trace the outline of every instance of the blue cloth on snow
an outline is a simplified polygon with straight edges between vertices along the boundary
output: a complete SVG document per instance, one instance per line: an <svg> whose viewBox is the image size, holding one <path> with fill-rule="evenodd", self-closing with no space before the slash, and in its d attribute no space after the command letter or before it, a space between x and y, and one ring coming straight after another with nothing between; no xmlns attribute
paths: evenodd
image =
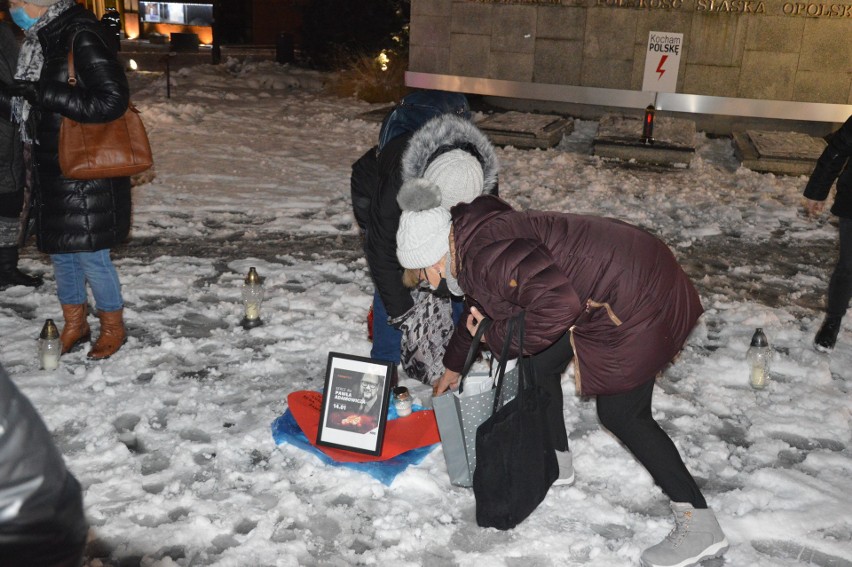
<svg viewBox="0 0 852 567"><path fill-rule="evenodd" d="M277 446L286 442L315 455L326 464L353 469L370 475L386 485L390 485L396 477L410 465L419 464L438 444L418 448L408 451L388 460L368 462L337 462L311 444L288 409L271 424L272 434ZM394 419L398 417L394 407L390 403L388 419ZM415 411L424 408L417 406L413 406Z"/></svg>

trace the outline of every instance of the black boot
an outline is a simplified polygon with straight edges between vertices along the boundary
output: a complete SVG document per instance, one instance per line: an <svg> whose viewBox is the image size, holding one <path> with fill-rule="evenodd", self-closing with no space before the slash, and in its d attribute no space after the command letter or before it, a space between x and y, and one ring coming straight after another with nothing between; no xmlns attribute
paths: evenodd
<svg viewBox="0 0 852 567"><path fill-rule="evenodd" d="M814 340L814 346L817 351L824 352L830 352L834 349L841 326L842 317L834 316L826 316L824 321Z"/></svg>
<svg viewBox="0 0 852 567"><path fill-rule="evenodd" d="M19 252L17 246L0 247L0 289L4 289L12 286L21 285L31 287L40 287L43 283L43 279L39 276L30 276L20 271L17 267L19 256Z"/></svg>

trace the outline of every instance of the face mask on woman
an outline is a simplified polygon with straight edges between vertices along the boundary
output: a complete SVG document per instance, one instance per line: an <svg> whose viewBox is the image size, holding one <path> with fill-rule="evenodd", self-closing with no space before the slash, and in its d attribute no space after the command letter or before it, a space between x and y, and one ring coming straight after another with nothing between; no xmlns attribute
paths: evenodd
<svg viewBox="0 0 852 567"><path fill-rule="evenodd" d="M429 283L430 288L437 297L444 298L448 298L452 296L463 297L464 293L459 286L457 281L451 274L451 270L449 254L446 257L444 274L439 273L440 279L438 284L435 288Z"/></svg>
<svg viewBox="0 0 852 567"><path fill-rule="evenodd" d="M10 9L9 11L13 21L23 30L27 30L35 24L38 18L34 18L27 14L23 7L17 6Z"/></svg>
<svg viewBox="0 0 852 567"><path fill-rule="evenodd" d="M448 268L446 274L447 289L455 296L458 297L464 297L465 295L464 291L461 288L457 279L452 275L452 272L448 265Z"/></svg>
<svg viewBox="0 0 852 567"><path fill-rule="evenodd" d="M435 296L446 299L446 298L450 298L452 294L448 286L446 278L442 276L437 287L433 288L430 284L430 288Z"/></svg>

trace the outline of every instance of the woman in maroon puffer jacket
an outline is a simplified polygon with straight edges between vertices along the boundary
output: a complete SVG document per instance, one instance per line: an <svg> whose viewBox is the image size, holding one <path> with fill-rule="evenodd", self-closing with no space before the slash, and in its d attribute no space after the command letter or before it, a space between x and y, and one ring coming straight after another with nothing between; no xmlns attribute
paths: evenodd
<svg viewBox="0 0 852 567"><path fill-rule="evenodd" d="M524 310L526 335L523 354L512 344L512 356L524 356L522 363L530 365L538 384L552 395L547 414L564 485L574 480L562 410L561 375L574 356L577 393L596 396L600 421L629 448L671 500L677 528L666 540L642 553L642 562L649 566L694 565L727 549L727 540L670 438L653 419L650 409L655 376L676 356L703 311L697 292L667 246L648 232L614 219L550 212L518 212L497 197L483 196L452 208L450 213L429 207L429 203L409 201L405 186L398 197L403 213L397 237L397 254L404 268L422 269L431 286L447 285L455 294L463 294L469 307L467 329L457 329L444 359L447 370L434 389L437 396L456 382L475 329L485 315L494 322L483 338L493 352L501 352L509 320Z"/></svg>

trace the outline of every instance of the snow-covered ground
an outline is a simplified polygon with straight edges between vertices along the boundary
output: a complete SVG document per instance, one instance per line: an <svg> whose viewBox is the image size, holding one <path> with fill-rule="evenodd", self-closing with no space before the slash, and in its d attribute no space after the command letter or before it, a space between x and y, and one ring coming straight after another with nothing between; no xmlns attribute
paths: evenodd
<svg viewBox="0 0 852 567"><path fill-rule="evenodd" d="M322 388L328 351L368 355L365 321L372 290L352 218L349 196L349 165L377 139L379 123L362 115L382 107L323 94L323 75L265 62L228 62L220 66L200 66L173 73L172 98L166 99L163 75L137 74L131 80L156 153L156 177L134 189L133 241L113 251L123 284L130 338L119 354L104 362L88 362L83 350L64 357L57 371L38 370L35 339L46 317L62 321L49 260L28 246L21 267L47 276L42 289L13 288L0 293L0 361L41 412L83 489L92 531L86 566L289 566L293 565L632 566L643 549L663 539L671 526L667 500L633 458L597 423L593 400L575 398L568 369L564 410L575 458L577 484L553 490L529 519L510 533L476 527L472 491L450 486L440 446L387 486L362 473L326 465L293 445L275 446L269 424L285 411L289 391ZM578 120L574 133L548 151L501 148L501 194L515 206L614 216L655 232L671 246L699 288L707 312L679 359L657 382L655 416L673 437L732 543L728 554L705 565L738 567L851 566L852 562L852 328L847 321L833 355L815 353L810 342L820 322L825 286L835 257L836 229L830 218L809 222L797 207L806 179L759 174L739 167L730 140L698 135L692 167L663 171L606 163L590 154L597 123ZM266 279L265 325L247 332L241 326L240 283L251 265ZM745 353L755 327L763 327L775 351L771 381L763 391L750 389ZM428 387L404 380L427 403Z"/></svg>

